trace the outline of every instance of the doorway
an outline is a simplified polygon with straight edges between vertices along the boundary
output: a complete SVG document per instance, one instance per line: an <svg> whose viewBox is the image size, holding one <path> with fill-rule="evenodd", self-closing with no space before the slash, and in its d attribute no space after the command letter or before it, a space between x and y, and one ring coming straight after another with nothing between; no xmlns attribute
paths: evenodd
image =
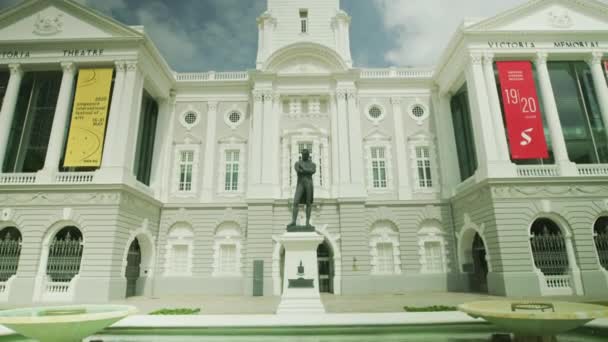
<svg viewBox="0 0 608 342"><path fill-rule="evenodd" d="M137 282L140 276L141 255L141 251L139 243L136 237L131 244L128 251L127 256L127 265L125 271L125 276L127 281L126 292L126 298L138 295L137 294Z"/></svg>
<svg viewBox="0 0 608 342"><path fill-rule="evenodd" d="M486 257L486 249L483 241L480 235L476 233L473 240L472 247L473 271L471 281L471 288L474 292L483 293L488 293L487 279L488 267Z"/></svg>
<svg viewBox="0 0 608 342"><path fill-rule="evenodd" d="M324 240L323 243L318 246L317 251L318 271L319 291L322 293L334 293L333 285L334 281L334 269L333 254L327 240Z"/></svg>

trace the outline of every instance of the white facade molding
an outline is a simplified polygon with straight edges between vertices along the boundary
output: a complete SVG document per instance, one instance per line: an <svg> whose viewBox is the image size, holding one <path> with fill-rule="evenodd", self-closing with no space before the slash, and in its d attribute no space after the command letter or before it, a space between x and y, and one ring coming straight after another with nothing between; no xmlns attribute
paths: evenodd
<svg viewBox="0 0 608 342"><path fill-rule="evenodd" d="M194 197L197 195L198 187L198 180L200 179L199 168L200 144L179 144L174 146L173 169L171 184L172 196L179 197ZM180 182L182 159L181 157L183 152L192 152L193 160L189 163L191 166L191 184L189 190L180 190Z"/></svg>
<svg viewBox="0 0 608 342"><path fill-rule="evenodd" d="M430 112L428 106L421 100L417 98L408 106L408 114L412 120L414 120L420 127L426 121L427 121L430 116ZM417 115L420 110L422 111L422 115Z"/></svg>
<svg viewBox="0 0 608 342"><path fill-rule="evenodd" d="M167 240L165 248L165 259L164 276L192 276L192 266L194 242L194 233L191 225L184 223L175 223L169 230L167 236ZM184 266L184 270L180 270L176 265L177 261L176 249L186 247L186 262Z"/></svg>
<svg viewBox="0 0 608 342"><path fill-rule="evenodd" d="M374 223L369 234L369 243L371 259L371 275L397 275L401 274L401 267L400 248L399 235L395 227L387 221ZM392 272L385 272L380 270L378 249L378 244L390 244L392 248L393 266Z"/></svg>
<svg viewBox="0 0 608 342"><path fill-rule="evenodd" d="M234 130L241 125L244 121L246 117L245 113L242 112L242 111L237 104L233 104L230 109L229 109L225 112L223 116L224 120L224 123L233 130ZM235 119L238 115L238 119L235 120Z"/></svg>
<svg viewBox="0 0 608 342"><path fill-rule="evenodd" d="M379 131L376 131L364 138L365 163L367 172L367 189L369 193L390 193L394 191L393 159L392 144L391 138ZM386 184L386 187L374 187L373 182L372 148L382 148L384 152Z"/></svg>
<svg viewBox="0 0 608 342"><path fill-rule="evenodd" d="M472 255L472 246L475 234L478 234L482 240L486 251L485 258L489 273L492 272L493 268L491 261L491 250L488 249L488 244L484 234L485 228L485 223L478 225L472 221L469 214L465 212L464 217L464 223L456 235L457 240L458 256L460 272L464 273L465 271L463 266L466 264L473 264Z"/></svg>
<svg viewBox="0 0 608 342"><path fill-rule="evenodd" d="M440 190L440 177L437 156L437 152L434 135L426 132L420 132L409 137L408 141L410 160L410 172L413 176L412 180L414 184L413 188L414 192L427 193L438 193ZM428 148L431 174L431 180L432 186L429 187L421 185L420 174L418 168L418 163L419 159L417 155L417 148L421 147Z"/></svg>
<svg viewBox="0 0 608 342"><path fill-rule="evenodd" d="M196 110L192 105L189 105L187 109L181 112L179 116L179 121L181 125L189 131L191 130L199 124L201 119L201 115L200 111ZM191 119L194 118L194 120Z"/></svg>
<svg viewBox="0 0 608 342"><path fill-rule="evenodd" d="M243 249L241 229L235 222L225 222L216 228L215 233L213 249L213 254L212 277L242 277L242 247ZM235 265L234 266L234 270L230 271L222 270L221 260L222 254L222 249L227 247L234 248L235 253L234 258Z"/></svg>
<svg viewBox="0 0 608 342"><path fill-rule="evenodd" d="M365 117L370 121L376 126L377 126L385 119L386 115L386 108L382 105L375 99L372 99L372 101L367 107L366 105L365 113ZM376 107L378 111L379 109L379 114L377 117L373 117L374 113L371 111L375 109Z"/></svg>
<svg viewBox="0 0 608 342"><path fill-rule="evenodd" d="M246 150L247 141L241 137L235 136L232 136L220 139L218 142L220 157L219 155L219 160L217 172L218 178L217 190L218 194L225 196L242 195L245 190L245 179L247 176L247 157ZM226 151L239 151L238 171L237 190L225 190L226 166Z"/></svg>
<svg viewBox="0 0 608 342"><path fill-rule="evenodd" d="M446 243L443 232L438 226L423 226L418 232L418 246L419 260L421 267L421 273L425 274L442 273L446 273L450 270L447 268L448 260L446 250ZM427 259L430 253L429 248L429 244L437 244L439 247L439 268L433 268L431 262Z"/></svg>

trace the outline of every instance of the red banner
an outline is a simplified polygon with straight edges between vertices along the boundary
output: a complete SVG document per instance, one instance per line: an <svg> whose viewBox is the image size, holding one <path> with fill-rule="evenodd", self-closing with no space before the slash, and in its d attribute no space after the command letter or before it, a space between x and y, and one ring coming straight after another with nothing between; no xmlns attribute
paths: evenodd
<svg viewBox="0 0 608 342"><path fill-rule="evenodd" d="M503 106L512 159L540 159L549 158L540 109L531 65L531 61L506 61L496 63L498 70L503 102Z"/></svg>

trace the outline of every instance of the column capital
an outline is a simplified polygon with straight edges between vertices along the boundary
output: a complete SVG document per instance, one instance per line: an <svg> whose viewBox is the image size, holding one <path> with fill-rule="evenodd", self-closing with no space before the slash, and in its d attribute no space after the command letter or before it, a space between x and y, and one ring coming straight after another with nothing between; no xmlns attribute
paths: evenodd
<svg viewBox="0 0 608 342"><path fill-rule="evenodd" d="M483 61L484 65L493 65L494 61L494 54L490 52L487 52L483 54Z"/></svg>
<svg viewBox="0 0 608 342"><path fill-rule="evenodd" d="M125 61L115 61L114 63L117 70L118 71L125 71L126 69L126 65Z"/></svg>
<svg viewBox="0 0 608 342"><path fill-rule="evenodd" d="M536 53L536 58L535 60L537 65L546 65L546 64L548 57L548 53L543 51L540 51Z"/></svg>
<svg viewBox="0 0 608 342"><path fill-rule="evenodd" d="M252 96L254 101L257 102L261 102L263 99L263 91L262 91L258 89L254 89L252 92Z"/></svg>
<svg viewBox="0 0 608 342"><path fill-rule="evenodd" d="M134 71L136 70L138 65L138 61L136 60L128 60L130 61L125 61L126 70L129 71Z"/></svg>
<svg viewBox="0 0 608 342"><path fill-rule="evenodd" d="M481 65L482 63L483 56L482 53L476 52L471 52L469 55L470 60L473 65Z"/></svg>
<svg viewBox="0 0 608 342"><path fill-rule="evenodd" d="M346 89L346 94L348 99L356 99L357 97L357 89Z"/></svg>
<svg viewBox="0 0 608 342"><path fill-rule="evenodd" d="M402 97L393 96L391 98L390 96L390 101L392 105L397 105L401 104L402 99L400 98Z"/></svg>
<svg viewBox="0 0 608 342"><path fill-rule="evenodd" d="M208 108L208 112L217 112L218 101L208 101L207 104Z"/></svg>
<svg viewBox="0 0 608 342"><path fill-rule="evenodd" d="M348 92L348 90L344 88L339 88L335 90L335 95L338 100L345 100Z"/></svg>
<svg viewBox="0 0 608 342"><path fill-rule="evenodd" d="M590 56L586 59L586 62L591 66L602 64L601 63L604 57L604 53L599 51L593 51Z"/></svg>
<svg viewBox="0 0 608 342"><path fill-rule="evenodd" d="M264 90L263 93L263 98L265 102L272 102L275 96L275 94L273 90Z"/></svg>
<svg viewBox="0 0 608 342"><path fill-rule="evenodd" d="M60 64L62 68L64 74L74 74L75 70L76 72L76 67L75 63L71 62L61 62Z"/></svg>
<svg viewBox="0 0 608 342"><path fill-rule="evenodd" d="M20 64L9 64L8 66L11 75L18 74L22 75L23 74L23 70Z"/></svg>

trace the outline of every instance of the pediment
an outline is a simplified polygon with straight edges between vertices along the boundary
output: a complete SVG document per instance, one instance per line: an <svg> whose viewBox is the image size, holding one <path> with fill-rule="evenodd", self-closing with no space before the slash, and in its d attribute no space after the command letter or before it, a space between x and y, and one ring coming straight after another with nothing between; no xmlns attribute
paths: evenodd
<svg viewBox="0 0 608 342"><path fill-rule="evenodd" d="M330 66L325 63L321 60L309 56L303 57L297 57L293 59L286 61L277 67L277 74L282 75L288 75L315 74L330 74L331 70Z"/></svg>
<svg viewBox="0 0 608 342"><path fill-rule="evenodd" d="M29 1L6 11L0 14L0 41L60 40L77 39L98 39L118 37L142 37L141 33L110 18L99 14L71 1L43 1Z"/></svg>
<svg viewBox="0 0 608 342"><path fill-rule="evenodd" d="M467 28L466 31L496 31L501 32L518 31L608 31L608 5L594 0L534 0L489 19L483 20Z"/></svg>

